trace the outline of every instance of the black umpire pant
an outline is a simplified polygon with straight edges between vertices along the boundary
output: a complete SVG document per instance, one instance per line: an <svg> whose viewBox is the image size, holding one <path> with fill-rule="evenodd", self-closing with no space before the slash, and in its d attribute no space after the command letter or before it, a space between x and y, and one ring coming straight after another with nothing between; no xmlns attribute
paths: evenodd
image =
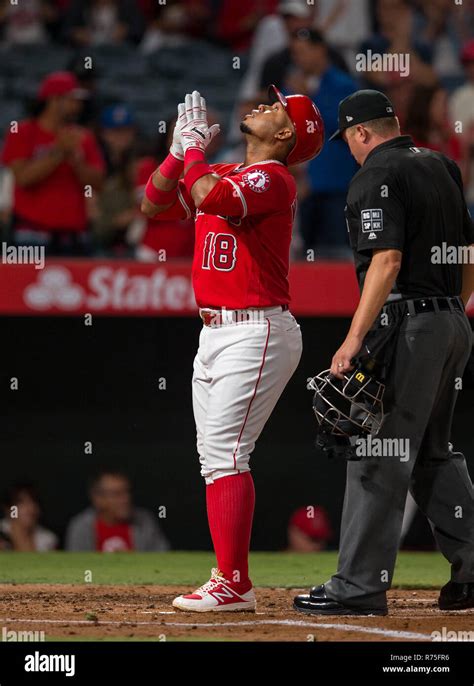
<svg viewBox="0 0 474 686"><path fill-rule="evenodd" d="M326 585L327 595L354 607L386 608L386 591L390 588L398 549L404 510L408 489L418 505L429 520L439 548L452 566L451 580L458 582L474 582L474 492L463 454L452 451L449 443L458 386L472 349L472 333L469 321L464 312L456 310L425 313L404 317L399 330L387 384L385 408L388 412L377 439L408 439L409 457L363 457L360 462L348 462L346 490L343 509L338 570Z"/></svg>

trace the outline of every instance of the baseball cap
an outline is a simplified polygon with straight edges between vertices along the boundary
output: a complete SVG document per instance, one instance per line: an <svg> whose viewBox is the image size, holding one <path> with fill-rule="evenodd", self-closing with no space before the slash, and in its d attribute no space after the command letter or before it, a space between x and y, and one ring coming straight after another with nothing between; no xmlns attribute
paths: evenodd
<svg viewBox="0 0 474 686"><path fill-rule="evenodd" d="M461 54L461 61L463 65L468 64L466 63L474 62L474 40L469 40L463 47Z"/></svg>
<svg viewBox="0 0 474 686"><path fill-rule="evenodd" d="M344 130L358 124L376 119L396 116L394 108L391 102L387 96L379 91L367 89L368 90L360 90L347 97L339 103L338 120L338 129L329 139L329 141L340 138Z"/></svg>
<svg viewBox="0 0 474 686"><path fill-rule="evenodd" d="M64 71L58 71L50 74L44 78L40 85L38 93L38 98L42 100L57 96L71 95L78 98L85 98L89 95L86 90L81 88L76 76L72 72Z"/></svg>
<svg viewBox="0 0 474 686"><path fill-rule="evenodd" d="M278 5L277 9L279 14L293 16L300 18L308 18L311 14L311 10L305 0L282 0Z"/></svg>
<svg viewBox="0 0 474 686"><path fill-rule="evenodd" d="M101 126L105 128L111 129L115 128L133 126L135 122L131 109L126 104L115 104L107 107L102 111L100 119Z"/></svg>
<svg viewBox="0 0 474 686"><path fill-rule="evenodd" d="M329 540L332 536L332 528L326 511L322 507L313 506L313 517L308 516L308 507L302 507L296 510L291 517L289 522L290 526L294 526L313 540Z"/></svg>
<svg viewBox="0 0 474 686"><path fill-rule="evenodd" d="M272 83L267 90L271 104L280 101L293 125L296 137L295 143L287 158L287 162L289 166L304 162L314 158L320 153L324 143L324 123L321 115L315 104L308 96L298 94L286 96Z"/></svg>

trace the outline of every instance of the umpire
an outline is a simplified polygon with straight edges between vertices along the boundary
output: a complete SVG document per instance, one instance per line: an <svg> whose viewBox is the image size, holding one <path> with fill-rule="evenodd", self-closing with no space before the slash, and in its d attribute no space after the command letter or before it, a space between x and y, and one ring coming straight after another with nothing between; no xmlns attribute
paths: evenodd
<svg viewBox="0 0 474 686"><path fill-rule="evenodd" d="M350 363L360 352L368 333L385 325L392 328L392 342L386 382L385 421L376 437L393 447L393 438L410 447L405 456L366 456L348 463L337 573L327 582L294 599L295 610L321 615L388 614L386 593L391 585L408 489L430 522L438 547L451 564L451 580L442 588L438 603L441 610L458 610L474 607L474 492L463 454L454 451L449 441L457 392L472 348L472 330L464 309L474 289L474 246L474 228L464 199L461 175L458 166L443 154L415 146L411 138L402 134L391 102L380 92L362 89L341 102L339 108L339 129L331 138L343 137L361 168L351 181L346 208L347 225L362 297L345 341L333 357L331 371L339 378L354 367Z"/></svg>

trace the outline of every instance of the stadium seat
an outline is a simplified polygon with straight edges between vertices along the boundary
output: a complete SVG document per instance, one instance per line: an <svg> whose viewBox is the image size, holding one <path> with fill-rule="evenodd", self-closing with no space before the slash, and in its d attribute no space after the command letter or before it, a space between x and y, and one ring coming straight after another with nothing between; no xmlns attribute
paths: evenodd
<svg viewBox="0 0 474 686"><path fill-rule="evenodd" d="M16 45L5 50L0 56L0 73L15 78L21 75L26 75L39 78L53 71L63 70L67 68L73 55L72 51L66 48L48 45L40 45Z"/></svg>
<svg viewBox="0 0 474 686"><path fill-rule="evenodd" d="M98 70L102 76L111 75L118 77L140 78L146 75L148 67L148 63L146 58L130 46L126 44L124 45L105 45L92 47L88 53L92 59L93 65L96 65Z"/></svg>

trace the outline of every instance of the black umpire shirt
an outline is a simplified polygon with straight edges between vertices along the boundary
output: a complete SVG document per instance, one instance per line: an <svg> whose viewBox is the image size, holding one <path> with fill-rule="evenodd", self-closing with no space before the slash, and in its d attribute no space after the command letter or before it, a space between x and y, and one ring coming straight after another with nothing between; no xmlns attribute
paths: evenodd
<svg viewBox="0 0 474 686"><path fill-rule="evenodd" d="M402 252L402 264L389 300L400 299L460 295L462 287L462 262L453 263L459 246L474 244L474 228L464 198L461 174L457 165L443 154L415 146L410 136L399 136L378 146L368 155L364 164L351 181L345 211L351 246L353 250L358 281L361 291L372 257L372 251L380 249L396 249Z"/></svg>

